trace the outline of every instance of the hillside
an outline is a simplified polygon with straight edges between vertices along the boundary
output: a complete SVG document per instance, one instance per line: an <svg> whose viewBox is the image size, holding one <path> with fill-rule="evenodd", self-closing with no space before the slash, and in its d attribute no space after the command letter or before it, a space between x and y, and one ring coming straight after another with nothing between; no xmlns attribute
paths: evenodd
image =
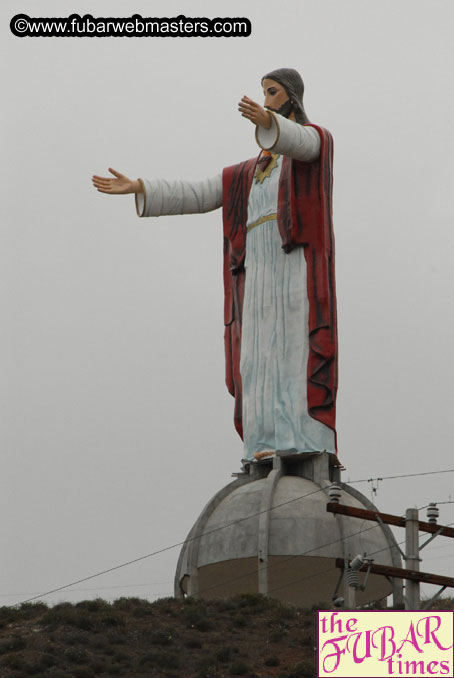
<svg viewBox="0 0 454 678"><path fill-rule="evenodd" d="M121 598L111 604L99 599L72 604L64 603L51 607L41 603L24 605L16 609L0 607L0 678L85 678L101 676L188 678L230 678L236 676L268 678L311 678L316 675L316 612L287 607L258 595L244 595L227 600L206 602L193 600L161 599L153 603L135 598Z"/></svg>

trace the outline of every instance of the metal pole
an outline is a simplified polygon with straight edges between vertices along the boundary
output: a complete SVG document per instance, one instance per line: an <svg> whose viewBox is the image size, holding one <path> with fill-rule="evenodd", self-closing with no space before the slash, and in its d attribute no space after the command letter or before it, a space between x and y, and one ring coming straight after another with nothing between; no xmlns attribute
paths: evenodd
<svg viewBox="0 0 454 678"><path fill-rule="evenodd" d="M406 511L406 520L405 524L406 534L406 568L419 573L419 565L420 561L419 554L419 525L418 510L414 508L408 508ZM420 610L420 582L406 579L405 582L405 609L416 610Z"/></svg>
<svg viewBox="0 0 454 678"><path fill-rule="evenodd" d="M352 610L356 609L356 588L348 584L347 589L347 594L346 609L348 609Z"/></svg>
<svg viewBox="0 0 454 678"><path fill-rule="evenodd" d="M352 610L356 609L356 587L358 579L358 575L357 572L353 572L350 566L349 559L347 556L344 560L344 572L345 576L344 580L345 584L345 609L349 609Z"/></svg>

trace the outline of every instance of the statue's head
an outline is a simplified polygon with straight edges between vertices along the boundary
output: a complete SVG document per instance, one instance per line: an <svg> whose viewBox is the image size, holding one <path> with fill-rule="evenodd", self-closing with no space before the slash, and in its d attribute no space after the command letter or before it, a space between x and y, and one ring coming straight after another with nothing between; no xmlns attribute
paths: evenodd
<svg viewBox="0 0 454 678"><path fill-rule="evenodd" d="M286 117L291 117L293 112L295 120L302 124L309 121L303 107L304 84L300 75L296 70L288 68L281 68L270 72L263 76L261 81L265 96L265 108L277 112Z"/></svg>

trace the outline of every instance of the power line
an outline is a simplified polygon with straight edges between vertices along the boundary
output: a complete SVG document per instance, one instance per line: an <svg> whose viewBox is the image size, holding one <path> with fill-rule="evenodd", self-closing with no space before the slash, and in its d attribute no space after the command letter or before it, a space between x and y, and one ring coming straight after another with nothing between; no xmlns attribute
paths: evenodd
<svg viewBox="0 0 454 678"><path fill-rule="evenodd" d="M450 500L448 501L437 501L432 503L434 503L438 506L439 505L454 504L454 501ZM432 504L428 504L418 508L418 510L422 510L429 507Z"/></svg>
<svg viewBox="0 0 454 678"><path fill-rule="evenodd" d="M352 481L349 480L347 484L354 484L364 482L383 481L385 480L396 479L414 477L454 472L454 469L448 469L444 470L425 472L409 474L405 474L383 477L372 478L356 480Z"/></svg>
<svg viewBox="0 0 454 678"><path fill-rule="evenodd" d="M454 544L451 543L434 546L433 543L432 543L427 546L428 551L433 552L431 551L437 550L453 548Z"/></svg>
<svg viewBox="0 0 454 678"><path fill-rule="evenodd" d="M280 507L319 492L327 488L321 488L305 495L302 495L287 501L273 507L251 515L228 524L219 527L204 533L204 534L199 537L194 537L183 542L182 544L187 543L201 537L231 526ZM204 592L223 585L233 583L243 578L257 573L263 569L274 567L279 567L296 556L292 555L273 565L268 565L261 567L255 567L254 569L247 573L221 583L213 585L203 590ZM379 524L373 524L372 526L351 534L315 547L297 555L300 557L308 554L326 547L339 542L345 541L352 537L362 534L370 530L380 528ZM122 588L140 586L147 586L152 584L140 584L138 585L129 585L109 587L101 587L89 589L68 589L66 590L75 592L80 591L101 590L105 589ZM67 588L68 587L62 587L49 592L39 594L34 597L17 604L24 604L36 599ZM97 575L92 575L90 578L101 576L102 572ZM143 556L142 558L150 557L155 554L151 554L148 556ZM0 594L1 595L15 595L13 594ZM171 582L162 582L162 584L169 583ZM121 565L113 569L118 569ZM177 544L174 546L179 546L181 544ZM133 563L137 561L129 561ZM23 594L15 594L19 596ZM173 546L167 548L173 548ZM66 585L71 586L72 584Z"/></svg>
<svg viewBox="0 0 454 678"><path fill-rule="evenodd" d="M145 587L159 585L164 585L173 584L173 581L168 581L166 582L153 582L147 583L129 584L110 586L103 586L92 588L88 588L66 589L66 592L84 592L105 590L118 589L130 588ZM42 593L34 592L18 592L14 593L1 593L0 597L5 597L27 595L43 595ZM151 593L148 595L161 595L158 593Z"/></svg>
<svg viewBox="0 0 454 678"><path fill-rule="evenodd" d="M449 555L444 555L438 556L431 558L426 558L425 561L437 561L441 559L452 558L450 559L454 558L454 554L447 554Z"/></svg>
<svg viewBox="0 0 454 678"><path fill-rule="evenodd" d="M72 582L37 595L11 606L12 607L31 602L35 600L69 588L70 587L98 577L147 559L168 551L200 538L202 534L179 542L112 567ZM221 526L208 531L202 535L205 536L240 523L294 502L322 491L326 491L327 488L319 488L319 489L294 498L280 504ZM373 479L362 479L351 481L343 484L353 484L375 480L387 480L454 472L454 468L445 470L435 471L412 474L404 474Z"/></svg>
<svg viewBox="0 0 454 678"><path fill-rule="evenodd" d="M13 607L31 602L37 599L66 589L76 585L122 568L168 551L200 538L202 535L196 536L190 538L139 557L104 570L48 591L42 594L34 596L11 606ZM203 537L216 532L222 530L258 516L296 501L326 490L326 488L320 488L313 491L286 501L280 504L239 519L205 532L204 531Z"/></svg>

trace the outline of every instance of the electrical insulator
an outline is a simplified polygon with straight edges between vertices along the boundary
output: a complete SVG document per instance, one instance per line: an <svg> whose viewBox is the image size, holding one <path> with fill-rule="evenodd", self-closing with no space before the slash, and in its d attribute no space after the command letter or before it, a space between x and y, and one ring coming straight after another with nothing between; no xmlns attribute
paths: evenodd
<svg viewBox="0 0 454 678"><path fill-rule="evenodd" d="M333 503L339 503L339 502L341 495L341 488L337 485L334 484L329 487L329 493L330 501Z"/></svg>
<svg viewBox="0 0 454 678"><path fill-rule="evenodd" d="M428 522L434 524L436 524L439 516L439 510L435 503L430 503L427 509L427 514Z"/></svg>
<svg viewBox="0 0 454 678"><path fill-rule="evenodd" d="M348 585L355 588L359 588L359 571L365 561L361 555L357 555L350 563L348 568L346 574Z"/></svg>
<svg viewBox="0 0 454 678"><path fill-rule="evenodd" d="M347 582L349 586L355 588L359 588L359 575L358 571L352 570L350 569L351 568L347 569L346 574Z"/></svg>
<svg viewBox="0 0 454 678"><path fill-rule="evenodd" d="M350 563L350 567L351 569L356 571L360 569L366 560L361 555L357 555Z"/></svg>

